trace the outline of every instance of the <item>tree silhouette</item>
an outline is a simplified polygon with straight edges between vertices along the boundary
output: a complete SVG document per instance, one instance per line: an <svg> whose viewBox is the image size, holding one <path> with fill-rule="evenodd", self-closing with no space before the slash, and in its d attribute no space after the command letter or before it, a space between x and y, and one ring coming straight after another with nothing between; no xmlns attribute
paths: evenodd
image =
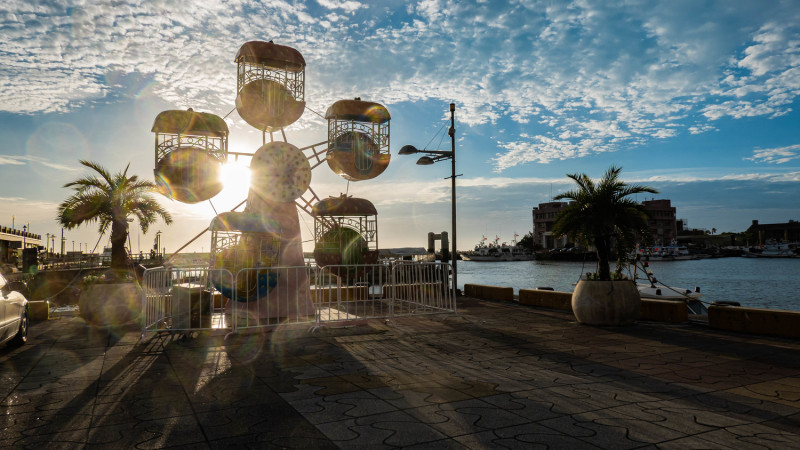
<svg viewBox="0 0 800 450"><path fill-rule="evenodd" d="M167 224L172 223L171 215L148 194L157 190L156 185L149 181L141 180L135 175L127 176L129 163L124 170L112 176L106 169L95 162L80 160L80 164L94 170L96 174L80 178L64 185L65 188L71 188L76 192L59 205L57 215L58 222L67 229L72 229L86 223L99 222L99 233L104 234L110 226L112 252L111 265L112 273L118 276L126 271L128 262L125 246L128 236L128 218L132 215L138 219L142 232L146 233L150 225L160 218Z"/></svg>
<svg viewBox="0 0 800 450"><path fill-rule="evenodd" d="M593 244L597 252L598 262L598 279L603 280L611 280L609 257L613 246L616 250L619 263L627 260L628 253L634 248L637 233L645 237L649 233L647 219L649 214L642 205L627 197L641 193L658 193L655 189L645 186L627 184L618 178L622 168L611 166L597 184L585 174L568 174L567 176L577 183L578 189L557 195L554 200L567 199L571 201L568 206L560 211L554 222L553 232L558 235L575 235Z"/></svg>

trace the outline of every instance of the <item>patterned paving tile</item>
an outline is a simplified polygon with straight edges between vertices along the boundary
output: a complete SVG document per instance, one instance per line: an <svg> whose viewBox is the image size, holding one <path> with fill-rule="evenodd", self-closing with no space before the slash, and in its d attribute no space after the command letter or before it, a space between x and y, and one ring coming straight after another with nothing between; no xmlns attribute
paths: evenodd
<svg viewBox="0 0 800 450"><path fill-rule="evenodd" d="M333 422L345 418L361 417L394 411L398 410L389 403L374 396L366 391L343 394L293 401L287 400L292 407L300 413L310 422L314 424Z"/></svg>
<svg viewBox="0 0 800 450"><path fill-rule="evenodd" d="M559 417L538 422L538 424L551 428L567 435L579 438L584 441L603 448L635 448L668 440L678 439L687 435L646 421L610 411L605 410L601 412L592 412Z"/></svg>
<svg viewBox="0 0 800 450"><path fill-rule="evenodd" d="M393 327L376 322L345 329L327 329L312 335L293 327L232 337L202 336L182 341L166 334L137 345L132 332L110 335L84 327L77 317L32 326L30 345L0 354L0 447L147 447L223 448L235 447L368 448L668 448L673 447L794 448L800 437L800 344L714 332L703 328L645 323L620 329L579 326L570 315L506 304L465 300L466 306L453 318L398 318Z"/></svg>
<svg viewBox="0 0 800 450"><path fill-rule="evenodd" d="M498 405L474 399L463 401L431 405L405 410L406 413L423 423L428 424L446 435L451 437L478 432L530 422L526 418L504 409Z"/></svg>
<svg viewBox="0 0 800 450"><path fill-rule="evenodd" d="M778 430L763 426L759 427L751 425L744 427L717 430L697 435L695 437L712 443L710 447L729 448L761 448L765 449L782 448L799 448L796 433L788 434L782 433Z"/></svg>
<svg viewBox="0 0 800 450"><path fill-rule="evenodd" d="M495 437L490 442L492 446L497 446L522 449L535 448L596 449L601 448L585 440L558 431L537 423L527 424L502 428L495 430L493 434Z"/></svg>
<svg viewBox="0 0 800 450"><path fill-rule="evenodd" d="M52 433L45 433L29 435L18 435L17 437L5 439L0 445L4 447L19 448L80 448L85 446L88 441L88 435L90 428L85 429L69 430L60 431Z"/></svg>
<svg viewBox="0 0 800 450"><path fill-rule="evenodd" d="M186 415L139 422L135 424L124 424L94 427L89 430L88 437L86 442L88 446L123 448L136 448L151 449L169 447L203 445L206 440L194 416Z"/></svg>
<svg viewBox="0 0 800 450"><path fill-rule="evenodd" d="M392 448L437 443L448 438L432 427L418 421L404 412L395 411L352 419L322 424L318 427L325 435L342 448Z"/></svg>
<svg viewBox="0 0 800 450"><path fill-rule="evenodd" d="M47 411L41 412L0 415L0 439L12 441L21 436L51 435L71 431L86 430L90 429L92 416L89 414L64 414L60 412Z"/></svg>
<svg viewBox="0 0 800 450"><path fill-rule="evenodd" d="M729 392L745 396L790 406L800 408L800 378L783 378L781 379L762 382L757 382L729 390Z"/></svg>

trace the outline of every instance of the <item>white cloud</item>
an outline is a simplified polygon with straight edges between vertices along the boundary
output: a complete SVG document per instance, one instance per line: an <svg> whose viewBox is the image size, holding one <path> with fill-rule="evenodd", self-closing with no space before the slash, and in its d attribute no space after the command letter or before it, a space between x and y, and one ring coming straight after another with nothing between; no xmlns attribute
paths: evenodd
<svg viewBox="0 0 800 450"><path fill-rule="evenodd" d="M25 163L20 157L11 155L0 155L0 165L24 165Z"/></svg>
<svg viewBox="0 0 800 450"><path fill-rule="evenodd" d="M752 157L744 159L753 161L774 164L782 164L794 160L800 159L800 144L777 148L755 150Z"/></svg>
<svg viewBox="0 0 800 450"><path fill-rule="evenodd" d="M509 142L499 142L498 146L508 150L504 153L497 154L493 160L497 171L501 171L519 164L533 161L541 163L548 163L555 160L561 160L581 157L593 153L614 150L613 144L605 143L601 138L587 138L575 141L564 139L553 139L543 136L535 136L528 140Z"/></svg>
<svg viewBox="0 0 800 450"><path fill-rule="evenodd" d="M366 8L368 6L357 1L347 0L315 0L321 6L328 9L341 9L348 13L352 13L362 8Z"/></svg>
<svg viewBox="0 0 800 450"><path fill-rule="evenodd" d="M14 113L63 112L126 93L117 75L140 74L149 80L148 92L181 108L192 107L225 115L232 107L235 96L233 56L245 40L262 39L296 47L307 61L306 96L309 106L321 111L338 99L359 96L390 105L403 102L436 99L458 103L459 121L469 126L514 121L532 138L506 139L498 145L504 150L494 158L496 171L522 164L581 157L687 133L696 134L713 129L713 122L722 118L777 117L787 113L800 94L800 9L790 2L782 4L751 1L677 5L640 1L613 3L513 1L505 3L473 1L425 0L388 12L353 0L318 0L308 5L280 0L257 4L246 0L184 2L176 0L119 2L113 6L101 4L33 4L20 0L8 0L0 14L0 63L6 68L0 75L1 109ZM296 126L301 129L318 125L318 119L307 114Z"/></svg>
<svg viewBox="0 0 800 450"><path fill-rule="evenodd" d="M0 166L5 165L24 165L28 163L36 163L60 171L64 171L73 172L81 170L74 165L60 164L46 158L27 155L22 156L18 155L0 155Z"/></svg>

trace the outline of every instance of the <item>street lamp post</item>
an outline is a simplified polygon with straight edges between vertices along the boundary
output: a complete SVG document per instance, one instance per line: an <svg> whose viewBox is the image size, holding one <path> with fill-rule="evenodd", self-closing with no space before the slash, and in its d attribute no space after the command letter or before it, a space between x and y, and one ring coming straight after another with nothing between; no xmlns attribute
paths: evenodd
<svg viewBox="0 0 800 450"><path fill-rule="evenodd" d="M420 150L412 145L406 145L401 148L399 152L400 155L407 155L421 153L424 155L419 158L416 165L430 165L442 160L451 160L451 199L452 204L451 208L452 248L451 252L453 272L453 292L457 295L457 239L456 194L456 177L461 175L456 175L455 133L454 117L455 103L450 103L449 107L451 124L448 133L451 139L451 151L425 150L427 149Z"/></svg>

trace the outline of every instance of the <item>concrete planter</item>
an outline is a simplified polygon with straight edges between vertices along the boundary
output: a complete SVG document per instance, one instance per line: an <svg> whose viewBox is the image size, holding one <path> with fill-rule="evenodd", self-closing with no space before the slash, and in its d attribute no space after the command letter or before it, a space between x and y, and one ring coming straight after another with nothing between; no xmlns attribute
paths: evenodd
<svg viewBox="0 0 800 450"><path fill-rule="evenodd" d="M580 280L572 294L572 310L577 320L582 324L601 326L617 326L633 324L640 314L641 299L635 284L631 280L609 281L596 281Z"/></svg>
<svg viewBox="0 0 800 450"><path fill-rule="evenodd" d="M79 301L80 316L89 324L96 327L111 327L135 324L139 324L141 320L142 291L138 283L126 283L106 284L96 283L89 286L82 292Z"/></svg>

